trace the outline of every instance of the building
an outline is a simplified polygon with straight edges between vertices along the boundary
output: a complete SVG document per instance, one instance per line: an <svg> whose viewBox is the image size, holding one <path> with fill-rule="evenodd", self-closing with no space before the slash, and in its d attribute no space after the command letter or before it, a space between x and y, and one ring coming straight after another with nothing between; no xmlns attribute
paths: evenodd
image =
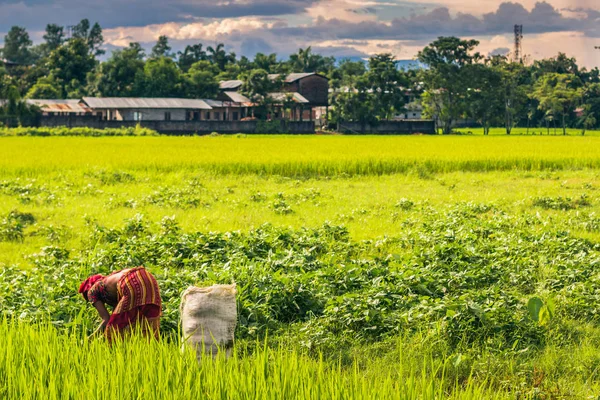
<svg viewBox="0 0 600 400"><path fill-rule="evenodd" d="M84 105L93 110L93 114L103 120L122 121L197 121L209 119L215 117L211 115L212 107L203 100L195 99L161 98L106 98L84 97L81 101Z"/></svg>
<svg viewBox="0 0 600 400"><path fill-rule="evenodd" d="M404 112L401 113L394 118L396 120L421 120L423 113L423 109L421 104L416 102L412 102L407 104L406 104Z"/></svg>
<svg viewBox="0 0 600 400"><path fill-rule="evenodd" d="M231 91L222 91L217 96L216 100L209 101L205 100L213 109L218 108L218 111L223 111L228 114L227 120L232 121L240 120L252 115L252 109L254 105L250 100L239 92Z"/></svg>
<svg viewBox="0 0 600 400"><path fill-rule="evenodd" d="M35 99L26 100L27 104L33 105L37 107L41 110L43 116L89 116L93 115L93 110L80 100L75 99L57 100Z"/></svg>
<svg viewBox="0 0 600 400"><path fill-rule="evenodd" d="M283 81L283 91L286 92L298 93L308 100L310 107L328 107L329 80L326 77L317 73L293 73L288 75L287 75ZM276 79L281 78L279 74L268 75L272 79Z"/></svg>
<svg viewBox="0 0 600 400"><path fill-rule="evenodd" d="M286 119L292 121L298 121L313 120L313 113L308 99L307 99L299 93L295 92L276 92L272 93L269 93L269 98L272 102L273 113L270 117L274 119Z"/></svg>
<svg viewBox="0 0 600 400"><path fill-rule="evenodd" d="M276 108L273 118L295 118L295 120L316 120L326 113L324 110L329 105L329 80L324 76L317 73L293 73L286 76L282 81L281 92L271 93L269 95L276 103ZM220 81L220 96L235 96L234 93L239 93L243 84L241 80ZM294 107L293 112L283 112L283 104L277 104L277 102L283 103L286 98L285 93L291 94L293 102L297 103L299 107ZM281 79L281 75L277 74L270 74L269 78L274 81Z"/></svg>

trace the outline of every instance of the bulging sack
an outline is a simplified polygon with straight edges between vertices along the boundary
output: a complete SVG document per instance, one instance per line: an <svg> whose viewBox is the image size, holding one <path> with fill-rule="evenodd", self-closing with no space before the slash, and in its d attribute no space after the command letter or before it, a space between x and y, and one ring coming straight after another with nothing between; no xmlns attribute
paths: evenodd
<svg viewBox="0 0 600 400"><path fill-rule="evenodd" d="M196 351L199 361L204 353L215 356L220 348L227 351L229 357L232 348L237 320L236 296L237 290L235 285L215 285L203 288L197 287L190 287L183 293L180 308L184 345L188 345Z"/></svg>

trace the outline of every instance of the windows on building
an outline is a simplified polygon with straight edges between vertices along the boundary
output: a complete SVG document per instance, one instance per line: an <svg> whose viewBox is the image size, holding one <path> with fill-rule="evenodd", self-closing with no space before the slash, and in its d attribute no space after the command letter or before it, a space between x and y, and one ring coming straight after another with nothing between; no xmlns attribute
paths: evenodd
<svg viewBox="0 0 600 400"><path fill-rule="evenodd" d="M134 111L133 114L133 120L136 121L142 121L142 112L138 111Z"/></svg>
<svg viewBox="0 0 600 400"><path fill-rule="evenodd" d="M220 112L214 112L214 119L218 121L219 119L220 121Z"/></svg>
<svg viewBox="0 0 600 400"><path fill-rule="evenodd" d="M232 118L234 122L235 121L239 120L239 113L236 111L235 110L232 114Z"/></svg>
<svg viewBox="0 0 600 400"><path fill-rule="evenodd" d="M206 112L206 120L210 120L211 118L211 114L210 112Z"/></svg>
<svg viewBox="0 0 600 400"><path fill-rule="evenodd" d="M165 112L164 115L164 120L167 121L171 121L171 112Z"/></svg>

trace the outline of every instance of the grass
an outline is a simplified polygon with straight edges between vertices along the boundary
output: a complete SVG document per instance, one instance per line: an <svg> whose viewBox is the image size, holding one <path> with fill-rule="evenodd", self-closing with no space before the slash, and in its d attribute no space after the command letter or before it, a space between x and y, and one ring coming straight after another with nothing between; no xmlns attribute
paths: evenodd
<svg viewBox="0 0 600 400"><path fill-rule="evenodd" d="M433 364L431 377L426 371L417 374L399 363L393 371L379 370L376 376L368 375L357 365L344 369L338 364L329 364L320 359L314 359L295 351L275 350L257 346L251 354L235 352L232 358L227 360L222 355L213 360L206 359L198 365L194 354L188 351L182 353L178 343L146 341L137 337L109 348L103 341L90 341L78 334L59 334L51 327L42 325L12 324L4 320L0 325L0 393L1 398L38 399L92 398L97 399L190 399L194 398L221 399L375 399L424 400L443 399L496 399L507 398L471 382L446 390L443 378L445 365Z"/></svg>
<svg viewBox="0 0 600 400"><path fill-rule="evenodd" d="M97 398L190 398L201 392L208 398L454 398L585 399L599 396L600 334L597 328L597 268L600 252L600 137L467 136L429 137L294 137L249 136L231 137L0 137L0 309L23 322L0 322L0 398L79 398L83 392ZM178 294L190 283L230 282L233 277L240 285L240 324L236 357L197 365L190 354L180 354L177 338L147 345L136 340L108 350L105 343L84 340L82 331L89 328L94 316L74 291L82 275L124 266L140 257L157 275L166 300L165 328L176 329ZM556 299L556 314L548 326L534 325L527 315L527 301L534 296ZM255 347L254 333L269 332L268 349ZM50 318L60 329L24 322ZM248 321L257 316L270 322L262 327ZM346 228L349 234L331 239ZM114 384L127 379L131 386Z"/></svg>

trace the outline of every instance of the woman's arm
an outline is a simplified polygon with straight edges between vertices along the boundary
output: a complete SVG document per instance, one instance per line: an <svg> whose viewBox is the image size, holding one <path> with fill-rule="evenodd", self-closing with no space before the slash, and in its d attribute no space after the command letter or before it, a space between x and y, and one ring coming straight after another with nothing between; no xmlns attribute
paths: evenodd
<svg viewBox="0 0 600 400"><path fill-rule="evenodd" d="M93 305L97 310L102 320L102 322L98 328L94 331L90 337L91 338L98 334L98 333L102 333L105 329L108 322L110 318L110 314L106 308L103 302L99 301L97 301L93 303Z"/></svg>

